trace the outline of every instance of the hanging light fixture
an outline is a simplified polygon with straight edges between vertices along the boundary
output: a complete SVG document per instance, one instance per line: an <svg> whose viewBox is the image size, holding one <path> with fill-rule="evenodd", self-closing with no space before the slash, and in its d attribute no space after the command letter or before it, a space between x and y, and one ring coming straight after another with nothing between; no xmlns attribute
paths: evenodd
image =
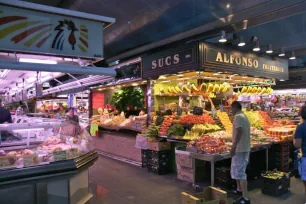
<svg viewBox="0 0 306 204"><path fill-rule="evenodd" d="M255 45L253 49L253 51L257 52L260 51L259 41L258 39L255 43Z"/></svg>
<svg viewBox="0 0 306 204"><path fill-rule="evenodd" d="M226 36L226 32L223 30L222 29L221 34L219 41L220 42L222 43L227 42Z"/></svg>
<svg viewBox="0 0 306 204"><path fill-rule="evenodd" d="M295 53L296 52L292 51L289 59L292 60L296 59L295 54Z"/></svg>
<svg viewBox="0 0 306 204"><path fill-rule="evenodd" d="M280 49L280 53L277 55L281 57L284 56L285 56L284 48L282 48Z"/></svg>
<svg viewBox="0 0 306 204"><path fill-rule="evenodd" d="M241 46L245 46L246 43L245 42L242 35L241 37L240 35L240 40L238 44L238 46L243 47Z"/></svg>
<svg viewBox="0 0 306 204"><path fill-rule="evenodd" d="M273 53L272 44L268 44L268 50L267 48L266 53L270 54Z"/></svg>

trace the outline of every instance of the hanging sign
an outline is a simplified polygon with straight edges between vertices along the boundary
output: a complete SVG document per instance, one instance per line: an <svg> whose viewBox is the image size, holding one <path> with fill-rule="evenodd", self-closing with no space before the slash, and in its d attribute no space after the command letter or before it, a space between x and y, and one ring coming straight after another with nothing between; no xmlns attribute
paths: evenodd
<svg viewBox="0 0 306 204"><path fill-rule="evenodd" d="M104 93L92 93L92 108L95 109L104 108Z"/></svg>
<svg viewBox="0 0 306 204"><path fill-rule="evenodd" d="M289 79L285 81L280 81L275 84L277 85L272 88L274 89L293 89L306 88L306 68L297 68L289 71Z"/></svg>
<svg viewBox="0 0 306 204"><path fill-rule="evenodd" d="M158 78L158 76L165 74L175 74L182 71L194 70L198 69L198 59L197 55L198 51L198 43L192 43L190 44L184 44L178 45L174 48L166 49L163 51L151 54L143 58L143 67L142 76L144 79L153 78Z"/></svg>
<svg viewBox="0 0 306 204"><path fill-rule="evenodd" d="M43 53L67 56L75 56L89 58L103 58L103 23L101 22L88 20L66 16L57 15L46 12L31 10L4 5L0 5L0 49L6 51L4 50L18 51L30 53Z"/></svg>
<svg viewBox="0 0 306 204"><path fill-rule="evenodd" d="M274 58L267 56L259 56L252 53L245 53L237 51L231 49L223 48L216 47L212 45L204 43L201 43L200 46L201 54L200 52L201 67L206 71L223 72L227 72L254 76L284 80L288 79L288 60L276 58Z"/></svg>
<svg viewBox="0 0 306 204"><path fill-rule="evenodd" d="M120 67L120 68L115 69L117 73L116 79L133 78L141 78L141 64L140 62L138 63L132 64Z"/></svg>

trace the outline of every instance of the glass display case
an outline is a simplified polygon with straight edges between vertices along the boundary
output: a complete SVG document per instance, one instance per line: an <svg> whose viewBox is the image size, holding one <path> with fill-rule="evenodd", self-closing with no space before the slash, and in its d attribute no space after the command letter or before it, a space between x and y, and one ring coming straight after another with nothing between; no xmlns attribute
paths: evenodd
<svg viewBox="0 0 306 204"><path fill-rule="evenodd" d="M1 140L0 147L0 168L1 170L9 168L21 168L29 166L42 165L61 160L65 160L74 159L93 150L93 147L90 134L84 129L81 126L70 121L65 121L55 120L43 121L45 120L40 118L41 122L33 121L25 123L1 124L0 127L0 136ZM21 117L19 121L24 121Z"/></svg>

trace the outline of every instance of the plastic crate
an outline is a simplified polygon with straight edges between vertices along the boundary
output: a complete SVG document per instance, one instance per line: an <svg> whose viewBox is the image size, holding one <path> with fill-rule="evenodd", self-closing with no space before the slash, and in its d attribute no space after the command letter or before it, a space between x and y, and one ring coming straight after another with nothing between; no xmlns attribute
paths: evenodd
<svg viewBox="0 0 306 204"><path fill-rule="evenodd" d="M148 160L148 163L155 166L162 167L169 167L169 159L156 159L152 158Z"/></svg>
<svg viewBox="0 0 306 204"><path fill-rule="evenodd" d="M279 189L275 188L277 189L273 188L264 188L262 189L262 193L268 195L276 197L278 197L289 192L290 192L290 187L287 187Z"/></svg>
<svg viewBox="0 0 306 204"><path fill-rule="evenodd" d="M215 170L215 177L227 178L231 178L230 169L231 168L225 167L217 167Z"/></svg>
<svg viewBox="0 0 306 204"><path fill-rule="evenodd" d="M153 165L149 164L147 165L148 171L148 172L152 172L157 174L159 175L163 175L169 173L169 168L167 167L160 167Z"/></svg>
<svg viewBox="0 0 306 204"><path fill-rule="evenodd" d="M237 183L236 185L236 181L230 178L226 177L215 177L215 182L216 184L226 188L229 189L236 189Z"/></svg>
<svg viewBox="0 0 306 204"><path fill-rule="evenodd" d="M152 151L149 153L149 157L156 159L168 159L170 155L170 151L168 150L164 151Z"/></svg>

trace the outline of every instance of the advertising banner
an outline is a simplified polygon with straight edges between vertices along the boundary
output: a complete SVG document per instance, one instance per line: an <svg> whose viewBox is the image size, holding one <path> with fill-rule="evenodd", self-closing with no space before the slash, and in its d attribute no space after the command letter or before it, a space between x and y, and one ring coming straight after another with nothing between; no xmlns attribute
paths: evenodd
<svg viewBox="0 0 306 204"><path fill-rule="evenodd" d="M31 10L4 5L0 5L0 49L4 51L7 50L31 53L40 53L67 56L74 56L88 58L103 58L103 22L93 21L66 16L57 15L49 13Z"/></svg>

